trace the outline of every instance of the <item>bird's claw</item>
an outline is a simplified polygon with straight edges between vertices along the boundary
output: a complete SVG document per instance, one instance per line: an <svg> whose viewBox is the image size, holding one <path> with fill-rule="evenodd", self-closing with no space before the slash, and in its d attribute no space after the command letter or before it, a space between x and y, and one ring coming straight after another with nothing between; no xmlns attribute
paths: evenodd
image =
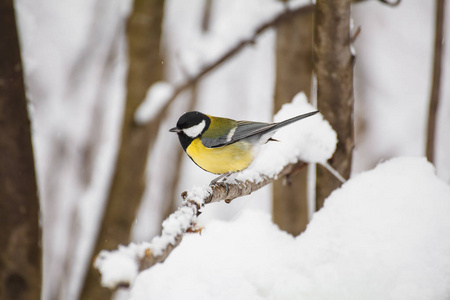
<svg viewBox="0 0 450 300"><path fill-rule="evenodd" d="M210 186L216 185L219 186L223 186L225 189L226 194L228 194L229 190L229 184L223 181L221 182L216 182L212 183L211 181Z"/></svg>

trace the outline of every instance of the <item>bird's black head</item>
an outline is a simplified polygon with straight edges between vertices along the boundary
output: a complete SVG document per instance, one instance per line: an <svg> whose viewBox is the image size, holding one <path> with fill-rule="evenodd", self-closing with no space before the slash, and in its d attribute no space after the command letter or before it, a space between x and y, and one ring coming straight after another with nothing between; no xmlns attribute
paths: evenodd
<svg viewBox="0 0 450 300"><path fill-rule="evenodd" d="M207 130L211 122L210 118L206 115L196 111L191 111L193 112L188 112L182 115L179 119L176 127L170 129L170 132L176 132L178 135L181 144L184 150L185 150L194 139L198 137Z"/></svg>

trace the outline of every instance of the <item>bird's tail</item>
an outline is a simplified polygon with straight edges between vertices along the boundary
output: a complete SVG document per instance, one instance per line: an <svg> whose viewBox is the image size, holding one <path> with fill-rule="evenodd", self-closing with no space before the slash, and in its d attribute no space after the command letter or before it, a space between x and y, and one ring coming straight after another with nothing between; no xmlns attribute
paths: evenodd
<svg viewBox="0 0 450 300"><path fill-rule="evenodd" d="M312 112L307 113L288 119L283 121L276 124L272 129L272 130L276 130L290 124L300 120L311 116L314 115L320 111L314 111Z"/></svg>

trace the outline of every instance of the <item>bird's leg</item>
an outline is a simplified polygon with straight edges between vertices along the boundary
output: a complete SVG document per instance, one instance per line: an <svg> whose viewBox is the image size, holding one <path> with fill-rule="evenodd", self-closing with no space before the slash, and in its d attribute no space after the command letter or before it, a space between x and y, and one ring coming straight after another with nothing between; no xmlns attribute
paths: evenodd
<svg viewBox="0 0 450 300"><path fill-rule="evenodd" d="M227 195L229 191L229 186L225 181L230 175L234 173L234 172L229 171L231 172L229 172L222 174L216 178L214 179L210 182L210 186L213 185L221 185L225 186L225 191ZM228 201L227 203L229 203ZM219 182L220 181L222 182Z"/></svg>
<svg viewBox="0 0 450 300"><path fill-rule="evenodd" d="M213 185L218 184L216 183L221 180L223 181L227 179L225 178L227 178L234 172L228 172L223 174L222 174L216 178L211 181L210 184L211 185Z"/></svg>

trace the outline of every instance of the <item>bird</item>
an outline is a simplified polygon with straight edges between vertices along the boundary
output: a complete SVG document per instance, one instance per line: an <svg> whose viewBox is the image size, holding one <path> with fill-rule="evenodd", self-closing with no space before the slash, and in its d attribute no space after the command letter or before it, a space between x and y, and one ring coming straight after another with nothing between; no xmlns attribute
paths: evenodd
<svg viewBox="0 0 450 300"><path fill-rule="evenodd" d="M233 173L241 171L247 168L255 158L261 145L271 141L278 141L272 138L272 137L277 130L285 126L318 113L318 111L314 111L300 115L294 117L277 123L270 123L246 121L237 121L232 119L213 116L196 111L191 111L185 113L179 118L175 127L168 130L177 134L182 148L194 163L205 171L215 174L221 175L211 181L211 185L217 183L220 179L224 179Z"/></svg>

